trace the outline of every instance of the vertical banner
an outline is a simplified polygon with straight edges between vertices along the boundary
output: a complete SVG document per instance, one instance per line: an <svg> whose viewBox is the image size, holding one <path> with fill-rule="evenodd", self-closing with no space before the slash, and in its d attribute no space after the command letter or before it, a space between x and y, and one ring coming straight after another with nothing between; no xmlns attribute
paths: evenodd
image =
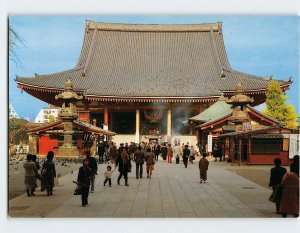
<svg viewBox="0 0 300 233"><path fill-rule="evenodd" d="M208 135L207 146L207 152L212 152L212 135Z"/></svg>
<svg viewBox="0 0 300 233"><path fill-rule="evenodd" d="M299 134L290 134L289 147L289 159L292 159L295 155L299 155L299 136L300 138Z"/></svg>

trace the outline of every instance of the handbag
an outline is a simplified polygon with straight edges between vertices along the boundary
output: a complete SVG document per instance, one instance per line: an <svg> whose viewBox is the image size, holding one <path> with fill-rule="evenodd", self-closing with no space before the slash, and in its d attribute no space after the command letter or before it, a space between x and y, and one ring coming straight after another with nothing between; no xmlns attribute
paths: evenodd
<svg viewBox="0 0 300 233"><path fill-rule="evenodd" d="M276 203L280 203L282 195L283 188L282 185L278 185L272 193L270 197L269 196L269 201Z"/></svg>
<svg viewBox="0 0 300 233"><path fill-rule="evenodd" d="M82 190L81 187L77 186L75 190L74 191L74 195L81 195L82 194Z"/></svg>

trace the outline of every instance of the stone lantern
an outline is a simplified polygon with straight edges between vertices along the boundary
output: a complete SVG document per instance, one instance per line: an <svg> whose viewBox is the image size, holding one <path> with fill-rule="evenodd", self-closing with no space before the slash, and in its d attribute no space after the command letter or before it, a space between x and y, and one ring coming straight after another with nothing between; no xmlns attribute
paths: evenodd
<svg viewBox="0 0 300 233"><path fill-rule="evenodd" d="M249 97L249 96L244 95L244 88L242 84L240 82L236 87L236 94L225 102L232 105L232 115L227 119L236 125L236 132L238 132L242 131L242 123L250 120L245 107L246 105L251 103L255 100L254 99Z"/></svg>
<svg viewBox="0 0 300 233"><path fill-rule="evenodd" d="M58 157L65 157L78 156L79 152L76 146L73 145L73 136L74 132L73 127L73 121L77 119L78 115L76 111L76 102L83 99L83 96L79 96L73 91L73 87L72 83L69 79L65 84L65 91L55 96L55 99L62 103L62 108L59 117L63 122L64 126L63 135L64 136L63 145L58 148Z"/></svg>

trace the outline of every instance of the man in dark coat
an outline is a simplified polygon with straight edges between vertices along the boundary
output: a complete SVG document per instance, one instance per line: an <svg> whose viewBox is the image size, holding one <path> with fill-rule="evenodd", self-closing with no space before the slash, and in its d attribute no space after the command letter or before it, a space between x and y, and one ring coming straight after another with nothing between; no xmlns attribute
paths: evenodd
<svg viewBox="0 0 300 233"><path fill-rule="evenodd" d="M167 148L165 143L163 143L163 145L161 147L161 153L164 161L165 159L166 161L167 153Z"/></svg>
<svg viewBox="0 0 300 233"><path fill-rule="evenodd" d="M160 153L160 146L156 141L154 147L154 152L155 160L158 161L158 157Z"/></svg>
<svg viewBox="0 0 300 233"><path fill-rule="evenodd" d="M86 158L83 162L83 166L80 167L79 170L77 181L81 189L82 194L81 192L82 205L83 207L87 205L88 205L88 199L90 184L91 174L92 176L91 170L89 167L89 162Z"/></svg>
<svg viewBox="0 0 300 233"><path fill-rule="evenodd" d="M185 145L185 148L183 149L183 153L182 157L185 168L187 168L189 156L190 156L190 150L188 149L188 145Z"/></svg>
<svg viewBox="0 0 300 233"><path fill-rule="evenodd" d="M274 166L271 170L271 173L269 185L273 190L273 201L274 201L276 205L276 210L278 214L279 211L281 197L281 194L278 192L281 192L281 185L282 179L285 174L288 171L283 167L281 165L281 159L279 158L275 158L274 160L275 168Z"/></svg>
<svg viewBox="0 0 300 233"><path fill-rule="evenodd" d="M141 146L138 146L138 148L136 152L134 154L134 160L136 164L136 179L140 178L138 177L142 178L143 170L143 166L145 158L145 156L144 151L141 151ZM150 150L151 152L151 149Z"/></svg>
<svg viewBox="0 0 300 233"><path fill-rule="evenodd" d="M124 175L125 182L125 186L129 186L128 183L128 173L130 165L130 161L129 156L125 148L123 148L121 155L119 155L116 161L116 168L118 165L119 176L117 182L119 186L120 184L120 180Z"/></svg>
<svg viewBox="0 0 300 233"><path fill-rule="evenodd" d="M98 166L95 158L93 157L91 157L90 151L87 151L86 154L86 158L89 162L89 164L88 165L91 171L91 192L95 192L94 191L95 175L97 175Z"/></svg>
<svg viewBox="0 0 300 233"><path fill-rule="evenodd" d="M105 145L102 141L98 147L99 160L99 164L102 163L103 163L103 158L105 150Z"/></svg>

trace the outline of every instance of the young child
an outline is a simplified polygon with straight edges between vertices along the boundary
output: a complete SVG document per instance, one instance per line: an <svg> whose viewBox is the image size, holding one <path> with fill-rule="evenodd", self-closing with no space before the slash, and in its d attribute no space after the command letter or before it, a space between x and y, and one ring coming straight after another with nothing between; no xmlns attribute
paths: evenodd
<svg viewBox="0 0 300 233"><path fill-rule="evenodd" d="M109 183L109 187L111 187L111 178L112 174L115 170L116 169L112 170L112 168L109 164L107 167L107 171L104 172L104 176L105 178L104 183L104 187L108 181Z"/></svg>
<svg viewBox="0 0 300 233"><path fill-rule="evenodd" d="M209 162L206 158L207 155L204 151L203 155L203 159L202 157L199 162L200 176L200 182L201 184L204 180L204 183L206 183L207 177L207 172L209 164Z"/></svg>

